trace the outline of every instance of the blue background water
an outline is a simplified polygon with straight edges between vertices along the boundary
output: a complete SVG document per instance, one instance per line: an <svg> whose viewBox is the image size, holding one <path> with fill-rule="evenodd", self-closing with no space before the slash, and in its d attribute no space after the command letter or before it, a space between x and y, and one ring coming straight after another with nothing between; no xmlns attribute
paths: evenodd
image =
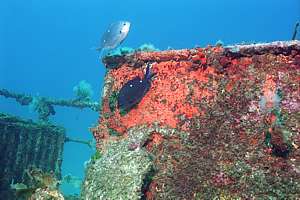
<svg viewBox="0 0 300 200"><path fill-rule="evenodd" d="M193 47L197 45L204 46L215 43L218 39L227 44L246 42L265 42L277 40L287 40L291 39L295 22L300 20L300 0L201 0L153 0L149 1L133 0L124 1L118 0L46 0L42 1L38 0L19 1L15 0L1 0L0 7L0 88L5 88L17 92L61 98L70 98L74 97L72 89L80 80L87 80L94 88L94 100L98 102L100 98L105 70L98 58L98 53L90 49L98 45L102 34L110 23L119 20L129 20L132 24L130 32L123 46L137 47L144 43L151 43L161 50L170 47L177 49ZM77 138L88 139L93 138L87 129L97 122L98 114L89 110L55 107L57 114L50 119L66 127L68 136ZM93 151L86 146L72 143L65 144L64 160L62 168L63 174L71 174L80 177L84 176L84 162L88 160ZM29 111L28 107L22 107L13 100L0 97L0 111L28 118L36 119L36 115ZM68 185L61 186L65 193L77 193L80 191Z"/></svg>

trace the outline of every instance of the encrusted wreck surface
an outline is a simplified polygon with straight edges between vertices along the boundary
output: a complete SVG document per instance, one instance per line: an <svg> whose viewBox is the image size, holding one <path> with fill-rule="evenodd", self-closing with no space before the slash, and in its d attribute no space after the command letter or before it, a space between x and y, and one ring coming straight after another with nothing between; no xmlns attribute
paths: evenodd
<svg viewBox="0 0 300 200"><path fill-rule="evenodd" d="M267 199L273 197L279 199L293 199L300 198L300 95L300 41L291 41L249 45L223 46L156 52L138 52L134 54L109 57L103 59L109 70L106 74L101 113L99 123L92 131L97 142L97 148L101 155L89 167L83 189L83 196L93 189L95 199L140 199L214 199L256 198ZM125 83L137 76L143 77L146 63L150 63L155 74L149 91L137 106L126 113L122 113L117 107L117 94ZM136 155L140 156L140 162L136 162ZM122 183L122 185L109 185L115 183ZM110 182L113 177L117 177L115 181ZM119 177L122 182L118 182Z"/></svg>

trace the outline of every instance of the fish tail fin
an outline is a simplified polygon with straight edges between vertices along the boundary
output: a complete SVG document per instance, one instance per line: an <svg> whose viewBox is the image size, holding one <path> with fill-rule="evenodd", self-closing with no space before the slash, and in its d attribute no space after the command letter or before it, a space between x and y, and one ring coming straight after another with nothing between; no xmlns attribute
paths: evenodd
<svg viewBox="0 0 300 200"><path fill-rule="evenodd" d="M147 63L146 73L145 74L145 78L146 80L150 80L155 74L154 75L151 71L151 64L149 63Z"/></svg>
<svg viewBox="0 0 300 200"><path fill-rule="evenodd" d="M101 52L103 48L101 47L91 47L90 50L92 50L96 51Z"/></svg>
<svg viewBox="0 0 300 200"><path fill-rule="evenodd" d="M92 50L100 52L99 53L99 58L102 59L104 54L105 49L102 47L93 47L89 49Z"/></svg>
<svg viewBox="0 0 300 200"><path fill-rule="evenodd" d="M100 54L99 57L101 61L103 58L104 52L103 47L100 51Z"/></svg>
<svg viewBox="0 0 300 200"><path fill-rule="evenodd" d="M94 49L97 50L95 51L102 52L103 48L102 47L98 47Z"/></svg>

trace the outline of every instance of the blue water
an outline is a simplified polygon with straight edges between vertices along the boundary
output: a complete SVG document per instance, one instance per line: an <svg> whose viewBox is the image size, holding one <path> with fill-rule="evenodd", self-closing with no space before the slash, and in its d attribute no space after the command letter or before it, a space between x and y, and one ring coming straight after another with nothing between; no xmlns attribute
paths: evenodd
<svg viewBox="0 0 300 200"><path fill-rule="evenodd" d="M300 0L185 0L143 0L106 0L30 0L26 1L8 0L1 0L0 5L0 88L5 88L16 92L60 98L70 98L74 97L72 89L81 80L85 80L93 86L94 92L93 100L99 101L102 89L105 70L99 59L99 54L90 49L97 46L100 41L101 35L110 23L119 20L127 20L131 22L131 29L128 36L123 45L135 48L145 43L151 43L161 50L171 47L177 49L214 44L220 39L226 44L246 42L265 42L277 40L287 40L291 39L295 22L300 20ZM57 113L51 120L66 127L68 136L84 139L91 139L92 135L87 129L97 122L98 114L89 110L81 110L70 108L55 107ZM93 151L86 146L80 144L66 143L62 170L63 174L70 174L80 177L84 176L84 162L88 160ZM36 114L29 111L28 107L21 106L11 99L6 99L0 96L0 111L28 118L36 119ZM79 190L69 185L63 185L62 189L66 194L78 193Z"/></svg>

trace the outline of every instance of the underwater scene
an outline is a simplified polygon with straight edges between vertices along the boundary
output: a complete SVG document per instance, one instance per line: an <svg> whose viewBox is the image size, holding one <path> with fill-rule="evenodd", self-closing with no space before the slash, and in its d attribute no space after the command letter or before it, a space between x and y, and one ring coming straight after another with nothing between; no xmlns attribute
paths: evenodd
<svg viewBox="0 0 300 200"><path fill-rule="evenodd" d="M60 0L28 1L2 0L0 8L0 200L251 200L300 200L300 0L295 0L163 0L140 1L100 0Z"/></svg>

